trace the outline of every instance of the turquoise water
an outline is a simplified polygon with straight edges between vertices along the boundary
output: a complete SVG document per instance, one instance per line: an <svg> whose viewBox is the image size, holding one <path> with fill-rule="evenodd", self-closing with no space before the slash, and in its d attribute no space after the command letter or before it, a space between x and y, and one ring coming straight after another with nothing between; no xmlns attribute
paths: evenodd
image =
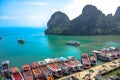
<svg viewBox="0 0 120 80"><path fill-rule="evenodd" d="M11 67L17 66L17 67L21 68L22 65L27 64L28 64L34 61L38 61L42 60L46 58L50 58L61 57L61 56L65 57L70 56L74 56L79 59L82 57L80 57L82 53L86 53L90 54L90 52L94 49L100 49L106 47L114 46L115 47L120 47L120 35L112 36L113 35L105 36L51 36L53 35L48 36L44 35L44 32L45 28L0 28L0 35L2 36L2 40L0 40L0 63L4 60L9 60L10 62ZM76 40L80 42L82 44L78 47L70 46L65 45L66 42L71 40ZM24 39L26 43L23 45L17 43L17 41L19 38L23 38Z"/></svg>

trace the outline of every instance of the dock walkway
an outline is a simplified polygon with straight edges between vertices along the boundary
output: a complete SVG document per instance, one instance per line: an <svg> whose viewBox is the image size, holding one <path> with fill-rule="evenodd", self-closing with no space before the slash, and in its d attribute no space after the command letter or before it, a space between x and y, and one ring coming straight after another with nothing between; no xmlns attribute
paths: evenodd
<svg viewBox="0 0 120 80"><path fill-rule="evenodd" d="M75 77L75 78L78 78L78 80L89 80L87 79L88 77L85 77L85 75L89 74L88 75L91 75L89 77L91 80L95 80L95 78L94 78L97 74L105 74L108 73L116 69L120 68L120 59L113 60L114 61L107 62L103 64L100 64L100 65L91 68L83 71L77 72L67 76L64 76L64 77L59 78L58 80L72 80L72 79L68 79L69 77ZM92 72L89 71L92 70ZM77 80L77 79L76 80Z"/></svg>

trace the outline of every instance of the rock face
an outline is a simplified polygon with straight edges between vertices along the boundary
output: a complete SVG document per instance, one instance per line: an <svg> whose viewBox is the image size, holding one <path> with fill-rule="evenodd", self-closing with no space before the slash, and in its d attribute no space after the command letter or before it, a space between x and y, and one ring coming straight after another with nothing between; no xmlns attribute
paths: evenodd
<svg viewBox="0 0 120 80"><path fill-rule="evenodd" d="M114 17L116 21L120 22L120 7L118 7L115 13Z"/></svg>
<svg viewBox="0 0 120 80"><path fill-rule="evenodd" d="M53 14L47 24L47 28L48 27L46 31L44 32L47 34L64 35L93 35L114 34L120 34L120 8L119 6L114 16L111 15L113 14L108 14L106 17L105 14L104 14L94 6L90 5L86 5L83 9L82 14L77 17L74 19L70 21L66 14L61 12L60 11Z"/></svg>
<svg viewBox="0 0 120 80"><path fill-rule="evenodd" d="M88 5L84 7L81 15L73 20L71 21L71 25L73 32L72 34L77 35L91 35L97 33L94 29L97 29L95 28L97 24L96 24L99 20L100 18L105 16L101 11L97 10L97 8L96 7L91 5Z"/></svg>
<svg viewBox="0 0 120 80"><path fill-rule="evenodd" d="M59 11L60 12L55 12L51 17L47 24L48 28L45 32L47 34L62 34L68 27L68 25L70 21L67 15Z"/></svg>

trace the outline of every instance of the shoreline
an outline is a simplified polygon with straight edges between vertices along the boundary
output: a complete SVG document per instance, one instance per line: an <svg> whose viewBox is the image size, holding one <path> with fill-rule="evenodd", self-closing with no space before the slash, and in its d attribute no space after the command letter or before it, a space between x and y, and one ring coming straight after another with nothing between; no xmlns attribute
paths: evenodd
<svg viewBox="0 0 120 80"><path fill-rule="evenodd" d="M118 64L113 64L112 62L117 62L118 63L118 60L120 60L120 59L117 59L116 60L112 60L112 61L101 64L98 65L86 70L74 73L70 75L59 78L58 80L64 80L65 79L73 76L79 79L79 80L83 79L84 76L85 78L85 74L88 74L90 69L92 69L96 72L90 74L93 76L91 76L91 80L95 80L94 76L95 77L98 73L99 75L99 69L102 69L103 68L102 65L106 65L108 67L104 69L106 69L106 72L103 72L102 75L105 74L106 74L113 70L118 69L119 69L120 65L120 63ZM116 67L110 67L110 65L116 65Z"/></svg>

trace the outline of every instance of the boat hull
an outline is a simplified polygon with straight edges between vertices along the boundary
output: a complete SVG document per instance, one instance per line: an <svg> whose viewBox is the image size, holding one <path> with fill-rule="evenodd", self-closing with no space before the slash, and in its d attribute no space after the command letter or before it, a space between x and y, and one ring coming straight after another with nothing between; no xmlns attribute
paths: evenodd
<svg viewBox="0 0 120 80"><path fill-rule="evenodd" d="M82 54L82 59L81 57L83 65L85 69L87 69L91 68L91 64L89 59L88 54Z"/></svg>

